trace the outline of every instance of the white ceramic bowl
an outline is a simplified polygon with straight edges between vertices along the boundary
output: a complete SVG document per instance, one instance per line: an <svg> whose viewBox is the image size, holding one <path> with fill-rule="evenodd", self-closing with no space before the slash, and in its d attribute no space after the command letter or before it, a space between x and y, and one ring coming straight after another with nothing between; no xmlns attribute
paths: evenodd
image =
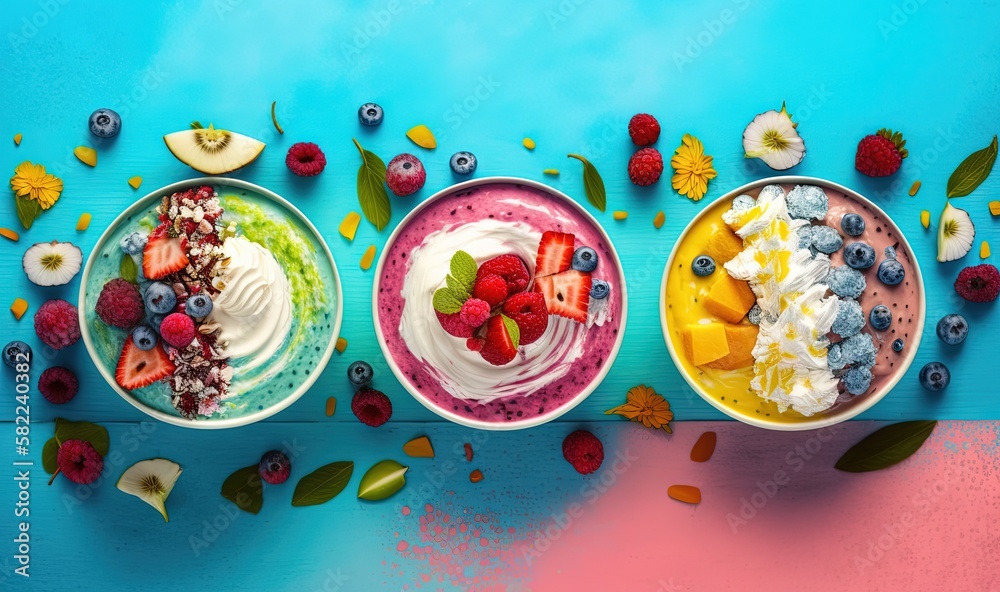
<svg viewBox="0 0 1000 592"><path fill-rule="evenodd" d="M584 208L568 196L546 185L530 180L511 177L489 177L471 180L451 186L438 192L417 206L403 218L392 233L383 249L376 268L372 294L374 327L379 344L389 366L403 387L419 402L427 408L442 417L460 425L487 430L516 430L544 424L568 412L591 394L603 380L612 366L624 336L627 316L627 296L621 262L608 235L593 216ZM521 420L502 422L492 422L463 416L430 400L411 383L410 378L402 372L386 342L380 320L379 294L383 272L393 245L407 225L429 206L439 200L463 191L489 184L512 184L526 187L543 192L564 203L580 215L584 223L592 227L599 238L603 240L614 260L614 265L618 273L614 286L621 298L620 321L617 336L598 374L576 395L548 412Z"/></svg>
<svg viewBox="0 0 1000 592"><path fill-rule="evenodd" d="M679 372L694 391L712 406L729 416L747 424L773 430L786 431L810 430L834 425L852 418L867 410L888 394L904 375L916 356L925 321L926 307L923 279L913 251L903 235L887 215L876 205L856 192L838 184L819 178L799 176L781 176L763 179L746 184L727 193L705 207L687 226L680 236L667 262L661 283L659 300L661 327L668 351ZM912 263L906 270L908 280L916 283L916 289L919 295L919 309L916 314L916 322L903 355L894 367L895 371L889 381L876 392L859 396L848 404L837 406L808 418L798 418L793 422L779 422L770 420L762 414L743 414L714 398L703 384L690 374L681 360L681 355L671 336L667 308L667 282L680 246L690 231L713 211L715 205L722 201L731 202L735 197L771 184L814 185L833 190L859 202L881 217L883 226L889 226L898 238L901 250L905 252ZM751 397L756 396L748 392L746 396Z"/></svg>
<svg viewBox="0 0 1000 592"><path fill-rule="evenodd" d="M286 408L300 398L319 377L330 359L339 333L343 314L343 301L340 278L331 253L317 230L302 213L289 202L269 190L241 180L227 178L209 177L184 180L156 190L138 200L118 216L103 233L89 256L83 272L79 297L79 314L82 337L88 352L101 374L115 392L145 414L169 424L198 429L217 429L237 427L253 423L273 415ZM309 342L307 347L300 352L302 356L308 356L309 374L300 373L284 396L265 393L275 380L270 368L265 367L265 375L249 391L237 395L238 401L246 401L257 393L261 400L269 403L261 409L247 411L233 417L186 419L178 414L156 408L153 403L140 400L141 395L131 393L118 385L114 377L116 356L111 343L98 343L94 327L90 326L96 316L93 308L103 283L110 279L106 263L102 262L105 254L122 254L117 245L117 236L127 227L131 229L132 216L142 216L157 205L162 196L204 185L229 189L218 193L252 192L296 222L300 229L309 236L321 265L329 264L327 271L333 285L325 287L326 293L336 301L328 312L330 322L320 330L324 343ZM125 333L120 331L116 347L120 350ZM96 265L101 267L100 277L91 277ZM282 378L280 387L285 388L286 378ZM283 369L273 365L275 372Z"/></svg>

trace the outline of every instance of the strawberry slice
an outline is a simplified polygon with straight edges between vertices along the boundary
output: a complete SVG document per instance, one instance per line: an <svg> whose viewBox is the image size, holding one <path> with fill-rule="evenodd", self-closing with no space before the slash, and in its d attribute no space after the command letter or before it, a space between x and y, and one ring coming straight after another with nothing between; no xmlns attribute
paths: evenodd
<svg viewBox="0 0 1000 592"><path fill-rule="evenodd" d="M517 356L517 350L504 323L501 315L494 315L487 321L486 328L485 340L479 353L487 362L496 366L502 366L512 361Z"/></svg>
<svg viewBox="0 0 1000 592"><path fill-rule="evenodd" d="M544 296L548 313L558 315L582 323L586 323L588 315L592 279L589 273L574 270L570 270L552 275L535 278L534 290Z"/></svg>
<svg viewBox="0 0 1000 592"><path fill-rule="evenodd" d="M550 275L569 270L571 266L574 249L575 237L571 234L549 231L545 231L541 237L536 259L535 277Z"/></svg>
<svg viewBox="0 0 1000 592"><path fill-rule="evenodd" d="M144 276L149 279L160 279L171 273L184 269L189 263L189 259L186 253L187 249L187 239L169 237L162 230L151 234L144 249L142 266Z"/></svg>
<svg viewBox="0 0 1000 592"><path fill-rule="evenodd" d="M520 344L525 345L533 343L543 335L548 326L548 319L549 315L544 296L537 292L522 292L510 297L503 303L502 312L516 323L520 332Z"/></svg>
<svg viewBox="0 0 1000 592"><path fill-rule="evenodd" d="M159 342L152 350L145 351L136 346L131 336L126 339L115 373L116 382L126 390L133 390L144 387L173 374L175 367Z"/></svg>

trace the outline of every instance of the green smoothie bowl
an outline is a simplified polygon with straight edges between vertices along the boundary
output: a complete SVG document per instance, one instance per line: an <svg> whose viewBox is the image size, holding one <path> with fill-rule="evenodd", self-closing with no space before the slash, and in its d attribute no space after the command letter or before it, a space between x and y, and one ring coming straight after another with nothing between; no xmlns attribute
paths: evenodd
<svg viewBox="0 0 1000 592"><path fill-rule="evenodd" d="M316 228L293 205L267 189L233 178L198 178L175 183L146 195L120 214L100 238L86 263L81 284L79 312L82 340L101 374L121 397L145 413L169 424L204 429L237 427L259 421L288 407L308 390L327 366L339 334L343 312L341 282L333 257Z"/></svg>

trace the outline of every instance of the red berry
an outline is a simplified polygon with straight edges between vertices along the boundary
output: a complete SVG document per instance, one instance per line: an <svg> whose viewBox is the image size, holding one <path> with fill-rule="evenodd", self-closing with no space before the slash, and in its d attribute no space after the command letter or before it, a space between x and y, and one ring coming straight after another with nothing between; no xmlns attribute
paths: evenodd
<svg viewBox="0 0 1000 592"><path fill-rule="evenodd" d="M185 348L192 343L196 334L196 329L193 321L190 316L182 313L171 313L164 318L160 326L160 333L163 340L168 344L178 348Z"/></svg>
<svg viewBox="0 0 1000 592"><path fill-rule="evenodd" d="M493 274L502 277L506 282L508 295L523 291L527 288L530 278L525 264L518 256L511 254L507 254L498 256L483 263L477 273L477 279Z"/></svg>
<svg viewBox="0 0 1000 592"><path fill-rule="evenodd" d="M502 308L504 314L515 322L519 328L521 345L531 344L543 335L548 326L549 314L546 305L545 298L540 292L522 292L514 295L507 299Z"/></svg>
<svg viewBox="0 0 1000 592"><path fill-rule="evenodd" d="M501 276L494 274L488 274L477 277L473 288L472 295L476 298L485 301L491 306L495 306L506 300L508 293L508 289L506 281Z"/></svg>
<svg viewBox="0 0 1000 592"><path fill-rule="evenodd" d="M64 404L73 399L79 390L79 381L73 372L63 367L51 367L42 372L38 381L38 390L48 401L54 404Z"/></svg>
<svg viewBox="0 0 1000 592"><path fill-rule="evenodd" d="M34 319L34 326L36 333L45 344L54 349L58 350L73 344L78 341L81 335L77 308L65 300L57 299L45 301L35 314Z"/></svg>
<svg viewBox="0 0 1000 592"><path fill-rule="evenodd" d="M379 427L388 421L392 413L392 407L390 399L382 392L366 387L358 390L352 399L351 408L356 417L363 423L371 427Z"/></svg>
<svg viewBox="0 0 1000 592"><path fill-rule="evenodd" d="M646 146L656 142L660 134L661 129L659 123L651 114L641 113L633 116L628 125L628 131L633 143L639 146Z"/></svg>
<svg viewBox="0 0 1000 592"><path fill-rule="evenodd" d="M496 315L487 320L485 341L479 353L488 362L496 366L502 366L512 361L517 356L517 350L505 325L502 316Z"/></svg>
<svg viewBox="0 0 1000 592"><path fill-rule="evenodd" d="M466 347L471 351L478 352L482 350L484 344L484 340L480 338L473 337L468 339L467 338Z"/></svg>
<svg viewBox="0 0 1000 592"><path fill-rule="evenodd" d="M393 158L388 164L386 170L386 183L390 190L397 196L407 196L422 188L426 180L426 172L420 160L412 154L404 153Z"/></svg>
<svg viewBox="0 0 1000 592"><path fill-rule="evenodd" d="M990 263L964 268L959 274L954 285L956 292L965 299L972 302L992 302L1000 295L1000 271Z"/></svg>
<svg viewBox="0 0 1000 592"><path fill-rule="evenodd" d="M467 338L472 337L474 331L473 327L461 320L461 313L445 314L438 311L434 311L443 329L449 334L456 337Z"/></svg>
<svg viewBox="0 0 1000 592"><path fill-rule="evenodd" d="M564 440L562 448L564 457L580 474L590 474L596 471L602 464L604 457L603 445L599 439L589 431L583 430L577 430L568 435Z"/></svg>
<svg viewBox="0 0 1000 592"><path fill-rule="evenodd" d="M80 440L66 440L59 446L57 454L57 462L59 470L71 481L78 484L91 484L99 477L104 465L103 459L91 443Z"/></svg>
<svg viewBox="0 0 1000 592"><path fill-rule="evenodd" d="M664 165L662 156L658 150L648 147L636 151L631 157L628 164L628 174L631 181L635 184L641 186L648 186L657 182L663 171Z"/></svg>
<svg viewBox="0 0 1000 592"><path fill-rule="evenodd" d="M881 177L893 174L900 168L902 160L908 153L904 147L905 141L900 133L883 128L875 134L864 137L858 144L855 161L855 167L859 172L872 177Z"/></svg>
<svg viewBox="0 0 1000 592"><path fill-rule="evenodd" d="M129 329L142 320L144 309L142 297L137 287L123 278L114 278L106 283L103 287L98 298L95 308L97 314L106 324L123 329Z"/></svg>
<svg viewBox="0 0 1000 592"><path fill-rule="evenodd" d="M463 305L459 314L461 321L474 328L477 328L483 325L490 317L491 305L483 300L474 297L468 299Z"/></svg>
<svg viewBox="0 0 1000 592"><path fill-rule="evenodd" d="M286 156L286 166L295 174L301 176L315 176L323 171L327 163L325 156L321 149L316 144L309 142L301 142L295 144L290 147Z"/></svg>
<svg viewBox="0 0 1000 592"><path fill-rule="evenodd" d="M259 464L259 472L262 479L271 484L280 484L285 482L290 475L290 461L284 453L278 450L272 450L267 452L263 455Z"/></svg>

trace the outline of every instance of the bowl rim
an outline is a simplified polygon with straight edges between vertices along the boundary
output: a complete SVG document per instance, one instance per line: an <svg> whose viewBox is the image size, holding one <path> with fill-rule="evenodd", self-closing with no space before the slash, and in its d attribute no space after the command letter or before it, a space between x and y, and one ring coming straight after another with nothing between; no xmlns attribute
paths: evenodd
<svg viewBox="0 0 1000 592"><path fill-rule="evenodd" d="M924 282L915 253L905 236L890 216L876 204L856 191L834 182L818 177L786 175L770 177L749 182L726 193L705 206L685 227L676 241L666 264L661 281L659 299L661 331L670 356L679 373L687 383L702 399L729 417L749 425L777 431L803 431L829 427L851 419L871 408L891 391L906 373L916 357L922 338L926 315L926 295ZM692 228L708 215L720 201L730 200L748 191L771 184L788 184L815 185L841 192L845 195L864 204L893 225L902 244L912 261L912 272L917 284L919 295L919 312L915 332L915 341L902 361L898 366L899 370L894 378L879 392L854 405L844 412L831 415L819 414L799 422L789 424L769 422L747 415L742 415L723 405L708 394L707 390L693 379L686 370L670 337L666 308L666 290L668 277L680 245Z"/></svg>
<svg viewBox="0 0 1000 592"><path fill-rule="evenodd" d="M624 339L627 319L628 299L623 266L618 252L606 231L596 218L579 203L563 192L538 181L512 176L490 176L463 181L441 189L416 206L402 218L386 241L376 266L372 289L372 318L378 343L386 362L401 385L410 395L425 407L439 416L462 426L492 431L510 431L530 428L550 422L570 411L592 394L604 380L614 364ZM475 187L490 184L509 184L526 186L543 192L566 202L597 230L600 237L605 241L616 262L621 295L621 317L618 334L603 367L590 383L573 398L546 414L515 422L490 422L464 417L438 406L413 389L389 352L381 327L378 302L379 284L390 248L406 225L429 205L449 195Z"/></svg>
<svg viewBox="0 0 1000 592"><path fill-rule="evenodd" d="M175 182L150 192L130 205L104 230L91 251L81 277L78 313L82 336L88 353L100 373L112 388L123 398L145 414L169 424L194 429L225 429L252 424L272 416L285 409L304 395L318 379L330 361L341 329L343 313L343 295L340 274L330 249L319 231L301 211L287 200L271 190L243 180L225 177L212 176L193 178ZM253 413L234 418L190 420L152 408L132 397L129 392L119 386L114 377L99 360L87 320L84 305L88 281L94 258L104 246L111 234L129 217L149 207L149 201L195 186L201 185L226 186L255 192L275 202L294 214L305 227L314 234L332 269L337 299L331 340L316 366L316 371L310 372L304 381L290 394L275 404Z"/></svg>

